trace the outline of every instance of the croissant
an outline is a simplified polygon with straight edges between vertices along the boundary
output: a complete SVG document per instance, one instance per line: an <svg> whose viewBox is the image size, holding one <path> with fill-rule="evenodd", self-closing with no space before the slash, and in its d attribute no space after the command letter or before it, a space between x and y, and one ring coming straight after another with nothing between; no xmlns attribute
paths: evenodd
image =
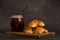
<svg viewBox="0 0 60 40"><path fill-rule="evenodd" d="M29 22L28 25L30 27L34 27L41 26L45 26L45 23L43 21L39 20L33 20Z"/></svg>
<svg viewBox="0 0 60 40"><path fill-rule="evenodd" d="M37 34L47 33L49 31L46 29L42 27L46 25L45 24L43 21L39 20L33 20L29 22L27 27L25 27L24 32L30 34L34 34L32 33Z"/></svg>
<svg viewBox="0 0 60 40"><path fill-rule="evenodd" d="M40 21L38 25L39 26L45 26L45 23L42 21Z"/></svg>
<svg viewBox="0 0 60 40"><path fill-rule="evenodd" d="M42 27L37 27L32 31L36 34L39 34L48 33L48 30Z"/></svg>
<svg viewBox="0 0 60 40"><path fill-rule="evenodd" d="M31 27L25 27L24 30L24 32L28 34L32 34L33 32Z"/></svg>

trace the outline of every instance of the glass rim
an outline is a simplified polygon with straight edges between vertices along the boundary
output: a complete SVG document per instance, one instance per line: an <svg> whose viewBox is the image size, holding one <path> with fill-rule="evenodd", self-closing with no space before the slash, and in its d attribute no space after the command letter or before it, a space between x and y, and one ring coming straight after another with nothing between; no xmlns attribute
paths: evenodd
<svg viewBox="0 0 60 40"><path fill-rule="evenodd" d="M23 18L23 16L21 15L12 15L11 18Z"/></svg>

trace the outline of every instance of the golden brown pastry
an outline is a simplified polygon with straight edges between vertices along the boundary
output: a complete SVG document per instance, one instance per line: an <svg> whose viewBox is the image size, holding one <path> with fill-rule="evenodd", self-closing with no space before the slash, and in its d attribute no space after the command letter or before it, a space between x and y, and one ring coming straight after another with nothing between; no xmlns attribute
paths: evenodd
<svg viewBox="0 0 60 40"><path fill-rule="evenodd" d="M37 26L39 22L39 20L33 20L29 22L28 25L30 27L37 27Z"/></svg>
<svg viewBox="0 0 60 40"><path fill-rule="evenodd" d="M29 22L27 27L25 27L24 32L28 34L33 34L33 33L37 34L48 33L48 30L42 27L45 26L44 22L40 20L33 20Z"/></svg>
<svg viewBox="0 0 60 40"><path fill-rule="evenodd" d="M28 34L32 34L33 32L31 27L25 27L24 30L24 32Z"/></svg>
<svg viewBox="0 0 60 40"><path fill-rule="evenodd" d="M35 34L39 34L48 33L48 30L44 28L40 27L36 27L33 31Z"/></svg>
<svg viewBox="0 0 60 40"><path fill-rule="evenodd" d="M42 26L40 27L45 26L44 22L40 20L33 20L29 22L28 25L29 27L33 27Z"/></svg>
<svg viewBox="0 0 60 40"><path fill-rule="evenodd" d="M39 26L45 26L45 23L42 21L40 21L38 25Z"/></svg>

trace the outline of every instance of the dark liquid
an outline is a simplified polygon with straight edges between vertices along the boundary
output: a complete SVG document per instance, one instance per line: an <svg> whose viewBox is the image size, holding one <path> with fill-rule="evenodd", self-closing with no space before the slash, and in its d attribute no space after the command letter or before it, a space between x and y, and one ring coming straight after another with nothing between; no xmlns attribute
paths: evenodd
<svg viewBox="0 0 60 40"><path fill-rule="evenodd" d="M24 22L23 18L13 18L11 20L11 30L17 32L23 32L24 26ZM20 21L18 20L20 19Z"/></svg>

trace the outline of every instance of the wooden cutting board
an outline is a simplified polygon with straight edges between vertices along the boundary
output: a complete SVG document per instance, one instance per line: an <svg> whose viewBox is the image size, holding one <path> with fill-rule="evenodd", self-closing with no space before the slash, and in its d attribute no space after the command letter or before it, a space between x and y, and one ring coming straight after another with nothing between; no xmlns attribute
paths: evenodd
<svg viewBox="0 0 60 40"><path fill-rule="evenodd" d="M55 35L55 32L51 32L40 34L42 35L36 34L29 34L22 32L6 32L7 35L19 36L23 37L21 36L26 37L39 37L39 38L43 36L50 36Z"/></svg>

